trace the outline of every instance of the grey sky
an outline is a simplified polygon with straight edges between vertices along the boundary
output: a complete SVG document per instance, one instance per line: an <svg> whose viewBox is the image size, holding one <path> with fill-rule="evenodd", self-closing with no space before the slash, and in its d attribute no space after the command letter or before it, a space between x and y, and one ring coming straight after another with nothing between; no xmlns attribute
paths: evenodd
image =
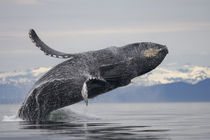
<svg viewBox="0 0 210 140"><path fill-rule="evenodd" d="M210 2L209 0L178 0L174 1L166 0L58 0L0 0L0 71L20 70L42 66L52 66L64 60L45 56L43 53L32 44L28 37L28 31L31 27L35 29L43 41L53 48L58 50L72 53L99 49L111 46L122 46L130 43L146 41L154 42L167 45L169 49L169 54L163 64L163 65L171 63L200 65L203 66L209 66L210 54Z"/></svg>

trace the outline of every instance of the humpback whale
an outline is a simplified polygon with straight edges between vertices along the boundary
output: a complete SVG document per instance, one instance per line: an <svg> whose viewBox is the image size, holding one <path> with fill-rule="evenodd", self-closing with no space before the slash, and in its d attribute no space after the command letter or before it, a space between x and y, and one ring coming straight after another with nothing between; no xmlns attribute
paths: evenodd
<svg viewBox="0 0 210 140"><path fill-rule="evenodd" d="M39 48L47 55L54 57L67 59L67 60L57 65L51 69L46 73L33 85L18 112L18 116L23 119L29 121L36 121L38 122L46 120L50 112L57 109L74 104L83 100L85 101L86 105L88 105L88 98L92 98L103 93L110 91L119 87L125 86L129 84L133 78L137 77L150 71L156 68L163 60L168 53L168 49L165 45L149 42L142 42L129 44L121 47L109 47L104 49L73 54L69 53L64 53L53 49L48 46L41 40L32 28L29 32L29 36L34 44Z"/></svg>

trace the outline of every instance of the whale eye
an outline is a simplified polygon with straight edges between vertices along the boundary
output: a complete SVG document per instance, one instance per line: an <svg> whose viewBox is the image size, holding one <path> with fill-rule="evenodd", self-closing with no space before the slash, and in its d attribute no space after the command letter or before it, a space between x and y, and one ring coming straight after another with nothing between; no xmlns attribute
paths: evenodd
<svg viewBox="0 0 210 140"><path fill-rule="evenodd" d="M158 49L154 49L150 48L150 49L144 51L144 56L147 57L152 57L157 55L159 51Z"/></svg>

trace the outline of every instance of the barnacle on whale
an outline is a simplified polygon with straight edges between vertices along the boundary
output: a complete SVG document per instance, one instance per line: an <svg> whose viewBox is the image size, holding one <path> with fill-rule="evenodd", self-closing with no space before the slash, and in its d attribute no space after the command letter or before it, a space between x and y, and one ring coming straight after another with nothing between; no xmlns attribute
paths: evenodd
<svg viewBox="0 0 210 140"><path fill-rule="evenodd" d="M150 48L150 49L144 51L144 56L147 57L152 57L157 55L159 51L159 49L154 49Z"/></svg>

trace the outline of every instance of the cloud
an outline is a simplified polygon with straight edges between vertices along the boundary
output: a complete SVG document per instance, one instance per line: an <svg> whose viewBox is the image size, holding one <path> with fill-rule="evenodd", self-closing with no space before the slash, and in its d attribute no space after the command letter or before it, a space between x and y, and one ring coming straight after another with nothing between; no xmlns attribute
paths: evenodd
<svg viewBox="0 0 210 140"><path fill-rule="evenodd" d="M3 40L1 39L5 40L3 39L17 38L22 38L26 36L27 32L19 31L17 31L13 32L15 31L11 31L7 30L9 31L0 32L0 39Z"/></svg>
<svg viewBox="0 0 210 140"><path fill-rule="evenodd" d="M177 23L157 24L153 24L147 25L149 24L144 24L136 26L123 26L115 28L110 27L108 28L91 28L77 29L79 28L71 29L61 30L43 31L45 30L38 31L36 32L42 36L51 37L64 37L80 35L100 35L119 34L127 34L146 33L156 33L175 32L195 31L201 30L205 30L210 29L210 23L208 22L184 22L182 23ZM0 35L0 39L3 38L3 39L12 37L21 38L26 37L27 32L17 32L9 31L7 32L2 32Z"/></svg>
<svg viewBox="0 0 210 140"><path fill-rule="evenodd" d="M31 54L29 55L34 54L41 54L39 52L31 50L10 50L6 51L0 51L0 55L28 55Z"/></svg>
<svg viewBox="0 0 210 140"><path fill-rule="evenodd" d="M204 56L209 55L209 52L207 51L202 51L200 54Z"/></svg>
<svg viewBox="0 0 210 140"><path fill-rule="evenodd" d="M179 32L190 31L194 31L201 30L210 29L210 23L206 22L200 22L196 23L176 23L160 24L156 24L136 26L129 27L129 26L124 27L112 28L94 29L72 30L58 31L54 31L42 32L42 34L46 34L47 36L58 37L76 35L94 35L113 34L120 34L125 33L123 34L138 33L155 33L174 32Z"/></svg>
<svg viewBox="0 0 210 140"><path fill-rule="evenodd" d="M22 5L32 5L40 3L36 0L15 0L15 3Z"/></svg>

